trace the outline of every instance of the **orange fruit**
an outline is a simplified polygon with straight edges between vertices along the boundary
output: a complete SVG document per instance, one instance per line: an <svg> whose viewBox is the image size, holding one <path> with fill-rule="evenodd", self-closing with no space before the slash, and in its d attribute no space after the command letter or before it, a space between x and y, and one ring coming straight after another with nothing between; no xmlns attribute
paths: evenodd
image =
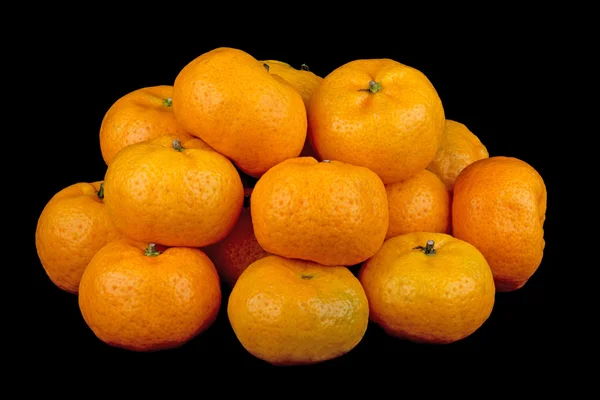
<svg viewBox="0 0 600 400"><path fill-rule="evenodd" d="M524 161L513 157L495 156L476 161L464 168L455 181L452 207L453 235L472 244L479 249L486 258L493 272L497 290L503 292L516 290L524 286L541 264L545 244L543 228L547 204L547 193L544 181L538 172L530 165Z"/></svg>
<svg viewBox="0 0 600 400"><path fill-rule="evenodd" d="M445 120L444 111L440 97L429 79L419 70L390 59L360 59L344 64L327 75L313 93L308 112L308 137L316 153L323 159L336 160L367 167L379 175L385 184L394 183L408 178L426 167L434 158L442 139Z"/></svg>
<svg viewBox="0 0 600 400"><path fill-rule="evenodd" d="M244 205L238 220L236 224L227 237L220 241L202 249L211 259L215 265L219 274L230 287L233 287L242 272L252 263L268 254L259 244L255 236L251 217L249 200L252 189L246 189Z"/></svg>
<svg viewBox="0 0 600 400"><path fill-rule="evenodd" d="M311 72L306 64L302 64L299 70L284 62L275 60L258 61L259 63L268 65L268 70L270 74L279 76L294 87L301 94L306 109L308 109L313 92L322 82L323 78ZM313 157L318 160L321 160L312 147L307 135L304 146L299 156Z"/></svg>
<svg viewBox="0 0 600 400"><path fill-rule="evenodd" d="M220 241L228 235L237 221L243 205L244 190L239 173L228 159L211 148L198 138L181 143L171 135L164 135L148 141L133 144L123 149L108 166L105 178L105 206L118 229L131 239L146 242L154 242L168 246L202 247Z"/></svg>
<svg viewBox="0 0 600 400"><path fill-rule="evenodd" d="M103 193L102 182L98 181L91 183L81 182L66 187L57 192L44 207L38 219L35 234L35 241L37 253L43 268L50 279L55 285L66 292L77 294L81 277L93 255L106 243L120 236L106 210L103 200Z"/></svg>
<svg viewBox="0 0 600 400"><path fill-rule="evenodd" d="M306 64L301 65L300 69L295 68L289 64L278 60L264 60L258 62L263 65L267 64L267 69L270 74L278 76L293 86L296 91L298 91L301 96L306 108L308 108L312 94L314 91L320 84L323 78L311 72Z"/></svg>
<svg viewBox="0 0 600 400"><path fill-rule="evenodd" d="M413 232L387 239L378 253L361 266L358 276L368 298L370 309L370 319L391 336L420 343L446 344L466 338L479 329L491 314L495 299L495 292L493 276L484 256L473 245L442 233Z"/></svg>
<svg viewBox="0 0 600 400"><path fill-rule="evenodd" d="M201 250L183 247L172 247L160 252L153 243L148 245L122 238L105 244L92 259L81 280L79 298L79 307L85 322L98 338L109 345L135 351L155 351L180 347L210 327L218 315L221 299L221 292L218 274L212 262Z"/></svg>
<svg viewBox="0 0 600 400"><path fill-rule="evenodd" d="M308 260L327 265L352 265L362 262L377 252L384 240L389 225L389 215L386 191L381 179L373 172L367 168L336 161L319 162L309 157L301 157L287 160L270 169L257 181L251 196L251 213L255 234L259 243L267 252L285 257Z"/></svg>
<svg viewBox="0 0 600 400"><path fill-rule="evenodd" d="M305 142L307 127L306 112L302 97L294 87L277 75L271 75L264 66L248 53L238 49L221 47L202 54L183 67L175 79L173 93L173 110L178 120L188 132L200 138L217 151L230 159L245 173L251 176L258 177L273 166L282 161L299 155Z"/></svg>
<svg viewBox="0 0 600 400"><path fill-rule="evenodd" d="M192 136L179 124L175 117L171 106L172 102L171 98L173 87L168 85L161 85L157 86L146 87L135 90L126 94L113 103L104 116L100 128L99 138L102 157L108 166L118 151L128 145L150 139L165 134L171 134L183 141L189 140Z"/></svg>
<svg viewBox="0 0 600 400"><path fill-rule="evenodd" d="M227 310L230 323L236 336L244 348L254 356L274 365L290 365L313 364L336 358L352 350L362 339L368 326L369 310L367 299L358 279L344 266L323 266L310 261L294 260L274 255L270 255L254 262L241 274L229 297Z"/></svg>
<svg viewBox="0 0 600 400"><path fill-rule="evenodd" d="M449 233L450 224L451 206L450 196L444 185L436 175L429 171L424 169L411 177L399 182L386 185L389 211L389 224L386 239L395 236L411 232L430 232Z"/></svg>
<svg viewBox="0 0 600 400"><path fill-rule="evenodd" d="M487 149L476 135L471 132L467 126L459 122L447 119L445 125L445 133L440 146L435 157L426 168L436 174L442 181L450 192L453 190L455 179L464 167L477 160L490 157Z"/></svg>

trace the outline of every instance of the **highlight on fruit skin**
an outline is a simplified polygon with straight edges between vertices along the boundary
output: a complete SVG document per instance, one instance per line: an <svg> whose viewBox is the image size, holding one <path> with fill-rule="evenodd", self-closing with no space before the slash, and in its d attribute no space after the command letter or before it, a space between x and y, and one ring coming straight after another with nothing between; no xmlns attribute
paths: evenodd
<svg viewBox="0 0 600 400"><path fill-rule="evenodd" d="M345 266L324 266L310 261L294 260L270 254L256 261L243 271L229 297L227 311L229 320L236 337L247 351L257 358L276 366L311 365L338 358L354 349L362 339L367 329L369 312L368 301L358 279Z"/></svg>

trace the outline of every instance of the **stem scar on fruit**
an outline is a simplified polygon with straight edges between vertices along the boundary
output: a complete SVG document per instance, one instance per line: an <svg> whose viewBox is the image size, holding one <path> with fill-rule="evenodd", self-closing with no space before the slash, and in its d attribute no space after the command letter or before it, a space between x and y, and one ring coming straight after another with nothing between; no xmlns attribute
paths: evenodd
<svg viewBox="0 0 600 400"><path fill-rule="evenodd" d="M308 65L303 63L302 65L301 63L300 69L305 71L309 71L309 69Z"/></svg>
<svg viewBox="0 0 600 400"><path fill-rule="evenodd" d="M322 160L323 163L329 163L332 161L328 160Z"/></svg>
<svg viewBox="0 0 600 400"><path fill-rule="evenodd" d="M302 274L301 277L301 279L308 280L312 279L315 276L308 274Z"/></svg>
<svg viewBox="0 0 600 400"><path fill-rule="evenodd" d="M434 241L432 240L428 240L425 247L421 246L417 246L412 249L416 249L423 250L424 254L428 256L434 255L436 252L436 250L434 248Z"/></svg>
<svg viewBox="0 0 600 400"><path fill-rule="evenodd" d="M378 92L382 90L383 88L381 84L373 80L372 79L369 83L369 87L366 89L359 89L359 91L368 91L373 94Z"/></svg>
<svg viewBox="0 0 600 400"><path fill-rule="evenodd" d="M263 63L264 68L267 70L268 73L270 70L270 68L268 64L267 63Z"/></svg>
<svg viewBox="0 0 600 400"><path fill-rule="evenodd" d="M183 151L184 148L183 148L180 140L178 139L174 139L172 142L172 147L177 151Z"/></svg>
<svg viewBox="0 0 600 400"><path fill-rule="evenodd" d="M150 242L152 243L149 243L147 248L145 249L144 254L145 256L149 256L152 257L157 256L161 254L161 251L157 251L155 243Z"/></svg>

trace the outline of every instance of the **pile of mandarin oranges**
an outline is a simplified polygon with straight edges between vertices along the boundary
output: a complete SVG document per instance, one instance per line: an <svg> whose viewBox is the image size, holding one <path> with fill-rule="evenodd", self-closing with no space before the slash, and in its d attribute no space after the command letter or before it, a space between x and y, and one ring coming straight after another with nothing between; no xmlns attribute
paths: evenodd
<svg viewBox="0 0 600 400"><path fill-rule="evenodd" d="M540 174L529 163L508 155L493 155L465 123L447 118L438 92L423 72L391 59L358 59L341 65L322 78L303 65L296 68L278 60L259 60L241 49L220 47L199 55L182 68L172 82L121 94L106 112L99 128L99 149L106 164L105 176L59 189L42 210L35 232L36 252L51 283L77 297L82 317L98 339L107 345L138 352L165 351L182 346L211 328L225 301L227 317L240 345L255 357L274 365L314 364L343 356L360 344L371 322L396 339L428 344L447 344L467 338L484 324L493 311L496 293L520 290L542 263L547 190Z"/></svg>

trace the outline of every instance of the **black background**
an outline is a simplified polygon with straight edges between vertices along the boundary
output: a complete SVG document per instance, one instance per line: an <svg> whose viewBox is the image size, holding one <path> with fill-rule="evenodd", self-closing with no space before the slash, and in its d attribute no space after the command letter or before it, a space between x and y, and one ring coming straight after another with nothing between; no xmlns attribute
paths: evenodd
<svg viewBox="0 0 600 400"><path fill-rule="evenodd" d="M401 30L383 23L374 27L358 21L320 33L314 28L324 20L288 24L275 28L265 24L231 28L225 25L181 31L173 24L163 25L146 20L106 21L80 23L66 20L57 22L40 35L27 83L41 90L43 111L28 116L39 124L34 145L27 149L39 164L35 172L35 195L29 197L27 220L29 249L27 287L31 294L28 312L34 332L29 344L39 358L54 354L144 361L152 364L190 356L210 364L220 363L259 367L270 367L246 352L234 336L226 316L227 288L223 287L223 304L219 317L210 329L181 348L157 353L136 353L109 347L94 336L81 317L75 296L61 291L50 282L37 259L34 240L35 225L43 207L54 193L73 183L101 180L106 168L100 153L98 136L101 120L111 104L126 93L142 87L172 83L181 68L200 54L220 46L237 47L260 59L277 59L298 67L305 62L314 73L324 77L335 68L353 59L387 57L414 67L425 73L437 89L444 105L446 117L466 124L486 145L491 156L506 155L521 158L537 169L545 180L548 191L548 209L545 227L546 249L542 264L526 286L515 292L497 294L495 307L489 320L473 335L454 344L439 346L413 344L388 337L378 327L370 325L362 342L347 355L309 368L320 368L371 365L375 362L396 362L408 353L446 353L487 352L501 358L511 355L525 356L539 351L552 352L568 344L559 338L550 321L553 287L561 256L557 237L560 220L557 190L559 168L550 156L555 150L555 141L549 133L548 104L551 90L546 82L549 59L558 60L567 56L556 47L556 32L545 27L534 28L520 20L505 21L499 26L489 27L488 22L466 26L462 22L444 27Z"/></svg>

